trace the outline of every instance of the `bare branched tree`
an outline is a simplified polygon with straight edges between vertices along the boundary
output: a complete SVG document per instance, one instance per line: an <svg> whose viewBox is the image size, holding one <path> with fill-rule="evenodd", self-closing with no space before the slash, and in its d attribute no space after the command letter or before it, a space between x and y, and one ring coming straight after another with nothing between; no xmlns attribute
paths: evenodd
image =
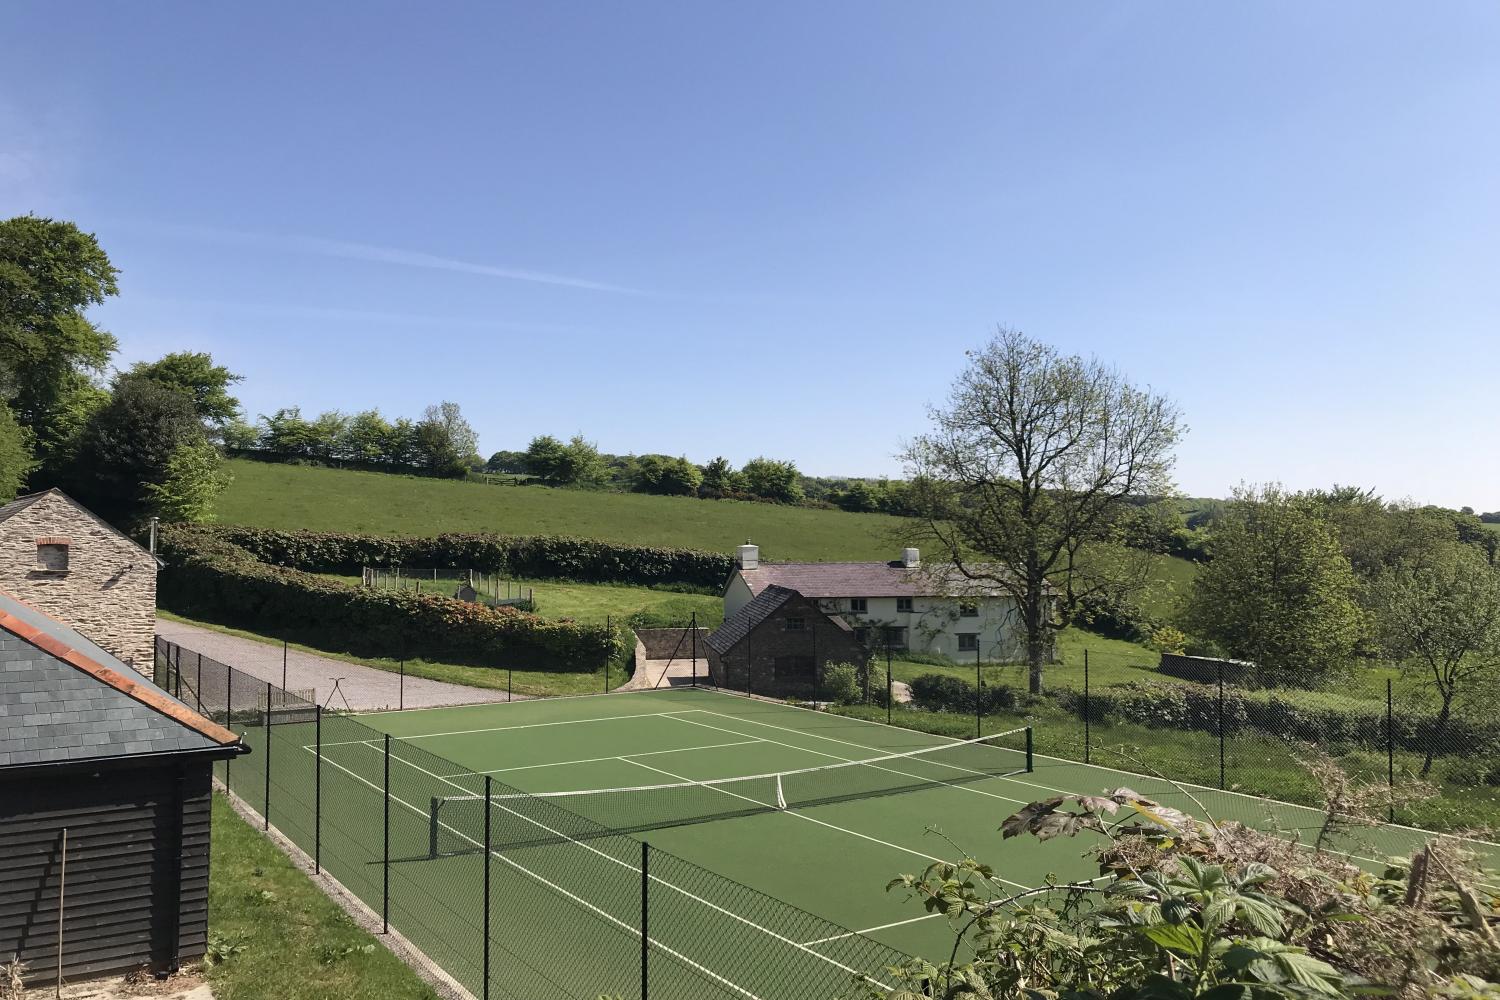
<svg viewBox="0 0 1500 1000"><path fill-rule="evenodd" d="M1097 360L1065 355L1016 331L1002 328L984 349L969 353L969 367L956 379L946 406L932 409L933 430L912 442L904 453L924 534L963 579L1013 598L1024 629L1032 692L1042 692L1044 665L1054 632L1068 625L1088 597L1119 597L1146 586L1147 558L1106 544L1121 518L1138 500L1170 493L1174 445L1185 431L1177 406L1167 398L1131 385L1117 370Z"/></svg>

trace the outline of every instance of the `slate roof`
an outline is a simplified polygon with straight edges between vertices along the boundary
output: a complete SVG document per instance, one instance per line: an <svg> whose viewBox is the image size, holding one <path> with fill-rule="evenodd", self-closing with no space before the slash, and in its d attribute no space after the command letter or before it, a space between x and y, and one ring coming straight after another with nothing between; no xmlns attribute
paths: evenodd
<svg viewBox="0 0 1500 1000"><path fill-rule="evenodd" d="M864 597L966 597L1003 596L1004 592L998 585L987 581L969 580L950 567L938 568L908 568L899 562L762 563L756 569L737 569L755 596L770 586L785 587L813 599Z"/></svg>
<svg viewBox="0 0 1500 1000"><path fill-rule="evenodd" d="M736 646L757 627L779 610L790 600L801 595L795 590L775 585L768 585L749 602L706 638L707 644L722 656ZM853 631L848 623L838 616L827 616L834 625L845 631Z"/></svg>
<svg viewBox="0 0 1500 1000"><path fill-rule="evenodd" d="M10 595L0 591L0 769L37 764L118 758L155 753L222 750L232 753L243 752L234 733L207 720L68 627Z"/></svg>
<svg viewBox="0 0 1500 1000"><path fill-rule="evenodd" d="M46 495L45 491L20 497L0 506L0 523L25 509Z"/></svg>

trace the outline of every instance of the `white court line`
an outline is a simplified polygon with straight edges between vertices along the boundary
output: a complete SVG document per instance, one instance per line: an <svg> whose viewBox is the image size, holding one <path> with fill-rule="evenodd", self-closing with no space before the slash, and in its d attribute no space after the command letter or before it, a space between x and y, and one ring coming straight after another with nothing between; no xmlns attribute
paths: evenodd
<svg viewBox="0 0 1500 1000"><path fill-rule="evenodd" d="M716 744L602 757L561 761L469 772L479 774L497 774L525 770L561 766L573 764L623 760L634 757L671 754L748 745L767 742L759 738L753 738L746 740Z"/></svg>
<svg viewBox="0 0 1500 1000"><path fill-rule="evenodd" d="M559 893L613 924L632 934L640 934L640 929L616 918L609 913L514 861L495 850L491 850L490 855L547 887ZM750 1000L762 1000L764 999L738 985L662 943L657 939L651 938L660 949ZM330 761L328 762L373 789L384 794L383 789L340 764ZM392 800L425 818L429 818L426 811L394 795L390 795ZM440 823L445 829L475 846L482 848L482 844L445 823ZM536 823L544 829L548 829L544 824ZM652 876L654 881L661 881ZM513 811L506 808L507 813ZM625 865L628 869L633 866Z"/></svg>
<svg viewBox="0 0 1500 1000"><path fill-rule="evenodd" d="M1169 782L1202 792L1230 795L1248 799L1263 806L1283 806L1315 812L1315 808L1285 801L1228 790L1215 789L1187 782L1181 782L1100 765L1088 764L1042 754L1033 754L1037 758L1046 758L1066 765L1084 767L1130 777ZM830 742L885 753L888 749L866 745L823 735L809 731L767 723L745 717L726 714L706 709L690 710L726 719L742 721L786 732L809 736ZM1384 827L1408 831L1424 836L1456 841L1462 844L1477 844L1493 847L1500 846L1477 838L1458 837L1433 831L1426 831L1400 824L1383 824ZM953 743L963 743L956 738L923 733L852 716L834 716L829 713L817 712L822 717L846 719L883 727L903 733L930 736ZM1061 788L1011 777L997 776L1006 781L1040 790L1068 794L1079 794L1079 789ZM1332 850L1331 853L1351 859L1383 864L1385 859L1369 857L1345 851ZM789 705L779 706L792 710L813 711ZM1294 841L1297 845L1310 850L1309 845ZM1487 883L1481 883L1486 888L1495 888ZM684 713L671 713L673 718Z"/></svg>
<svg viewBox="0 0 1500 1000"><path fill-rule="evenodd" d="M495 727L481 728L457 731L429 733L408 736L392 737L407 742L423 739L462 735L468 735L548 727L634 719L657 718L675 713L635 713L625 715L578 719ZM364 740L339 743L328 743L323 746L366 744L373 745L373 741Z"/></svg>
<svg viewBox="0 0 1500 1000"><path fill-rule="evenodd" d="M691 899L712 910L739 922L791 947L804 952L849 974L874 982L868 974L804 947L799 943L772 930L757 924L743 916L700 897L669 881L650 875L651 881ZM499 808L556 836L627 870L639 873L640 869L629 863L615 858L607 853L556 830L533 818L517 812L502 804L494 804ZM411 762L394 757L409 766L462 791L467 792L462 786L429 771ZM888 990L892 987L877 983ZM705 969L706 974L715 975Z"/></svg>
<svg viewBox="0 0 1500 1000"><path fill-rule="evenodd" d="M803 943L810 947L843 939L852 936L862 936L883 930L890 929L944 916L940 911L936 913L930 913L857 931L849 931L843 934L818 939Z"/></svg>
<svg viewBox="0 0 1500 1000"><path fill-rule="evenodd" d="M914 774L878 764L870 763L874 769L920 780L934 785L946 787L1020 805L1029 804L1026 800L1012 798L970 787L957 785L923 775ZM764 738L763 742L852 764L865 763L864 759L843 757L839 755ZM720 727L680 717L681 713L670 715L674 720L737 735L749 735ZM933 761L951 769L998 778L1003 777L939 761ZM732 719L736 718L705 710L697 710L718 717ZM863 749L878 750L882 748L866 747ZM882 755L889 755L890 751L882 751ZM791 732L796 730L785 730Z"/></svg>

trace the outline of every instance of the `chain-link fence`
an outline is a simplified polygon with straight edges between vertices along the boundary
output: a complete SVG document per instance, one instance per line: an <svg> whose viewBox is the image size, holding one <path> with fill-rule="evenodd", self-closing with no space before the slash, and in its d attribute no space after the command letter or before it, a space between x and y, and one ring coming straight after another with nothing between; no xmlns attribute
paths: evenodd
<svg viewBox="0 0 1500 1000"><path fill-rule="evenodd" d="M1464 831L1486 836L1500 827L1500 681L1447 691L1431 673L1385 665L1357 666L1339 672L1267 671L1235 661L1152 655L1106 642L1098 653L1071 647L1059 661L1042 665L1035 683L1027 665L989 663L977 649L970 663L935 657L913 658L906 650L882 645L875 636L873 658L855 693L831 690L827 664L818 663L819 706L899 726L961 738L1032 723L1036 728L1039 754L1096 767L1098 783L1128 784L1136 776L1307 806L1321 806L1330 792L1348 797L1351 787L1385 793L1362 796L1366 808L1390 822L1436 831Z"/></svg>
<svg viewBox="0 0 1500 1000"><path fill-rule="evenodd" d="M239 734L252 753L217 765L216 777L269 827L274 827L420 949L475 998L724 998L827 998L843 994L857 978L877 982L906 957L872 940L582 816L432 754L417 744L381 733L352 716L325 711L310 699L158 638L155 661L155 683Z"/></svg>

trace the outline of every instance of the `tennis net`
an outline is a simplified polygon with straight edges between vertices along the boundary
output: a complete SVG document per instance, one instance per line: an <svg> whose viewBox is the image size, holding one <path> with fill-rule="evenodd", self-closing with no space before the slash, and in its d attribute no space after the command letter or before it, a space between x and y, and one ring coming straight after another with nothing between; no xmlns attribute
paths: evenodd
<svg viewBox="0 0 1500 1000"><path fill-rule="evenodd" d="M593 836L638 832L757 814L969 784L1033 770L1033 728L1021 727L1003 733L932 747L798 769L737 777L567 791L485 795L465 794L431 797L429 815L429 856L435 858L476 850L475 839L466 833L482 826L487 803L491 813L494 850L575 841ZM549 806L589 820L592 826L581 835L576 829L561 834L555 827Z"/></svg>

